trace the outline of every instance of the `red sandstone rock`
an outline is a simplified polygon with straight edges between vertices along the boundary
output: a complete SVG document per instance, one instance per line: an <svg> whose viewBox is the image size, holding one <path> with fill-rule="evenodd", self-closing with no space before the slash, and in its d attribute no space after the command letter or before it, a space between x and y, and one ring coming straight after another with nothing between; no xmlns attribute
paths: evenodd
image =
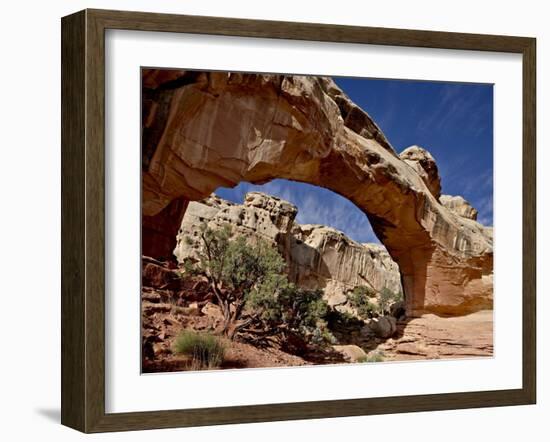
<svg viewBox="0 0 550 442"><path fill-rule="evenodd" d="M170 88L162 88L160 75L147 73L155 78L153 88L144 83L143 146L143 214L154 218L175 200L187 201L205 198L219 186L233 186L242 181L264 183L275 178L284 178L326 187L348 198L364 211L377 235L400 268L408 315L419 315L425 312L457 315L492 307L492 283L493 261L492 235L483 226L472 220L464 218L439 203L438 177L429 158L420 159L421 170L410 165L417 155L398 156L371 118L359 108L328 78L215 72L181 72Z"/></svg>

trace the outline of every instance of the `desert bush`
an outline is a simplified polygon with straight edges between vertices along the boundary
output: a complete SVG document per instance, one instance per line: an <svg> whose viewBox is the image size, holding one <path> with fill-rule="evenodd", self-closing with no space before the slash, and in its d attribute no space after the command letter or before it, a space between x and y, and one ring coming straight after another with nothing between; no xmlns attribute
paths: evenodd
<svg viewBox="0 0 550 442"><path fill-rule="evenodd" d="M323 324L319 322L327 312L328 306L322 298L323 292L319 290L303 290L290 283L285 273L285 262L275 247L263 240L249 241L243 236L233 237L231 228L228 224L219 229L211 229L204 224L200 228L201 245L198 262L186 264L185 273L192 272L204 275L208 279L210 286L223 315L222 333L232 339L238 334L267 336L275 334L296 333L307 335Z"/></svg>
<svg viewBox="0 0 550 442"><path fill-rule="evenodd" d="M343 324L352 324L356 322L357 321L357 317L353 314L350 312L346 310L340 311L335 310L336 315L339 322Z"/></svg>
<svg viewBox="0 0 550 442"><path fill-rule="evenodd" d="M284 261L275 248L265 241L259 240L254 244L249 244L244 236L232 237L232 229L228 224L219 229L212 229L202 224L199 231L200 239L199 261L192 263L186 263L185 271L203 275L208 279L210 287L223 314L222 332L231 339L239 332L253 323L254 317L245 318L244 311L248 298L256 293L270 292L275 294L289 283L283 273L285 265Z"/></svg>
<svg viewBox="0 0 550 442"><path fill-rule="evenodd" d="M333 345L338 343L337 339L331 331L327 321L322 320L316 327L311 334L311 343L321 346L325 346L327 344Z"/></svg>
<svg viewBox="0 0 550 442"><path fill-rule="evenodd" d="M225 347L221 341L215 336L209 334L190 331L183 331L176 339L173 346L173 350L178 353L192 357L192 368L197 370L217 368L221 365L224 359Z"/></svg>
<svg viewBox="0 0 550 442"><path fill-rule="evenodd" d="M349 295L349 299L351 304L355 309L359 315L364 318L372 317L374 314L378 313L378 307L372 300L376 297L376 293L371 289L365 286L356 286Z"/></svg>
<svg viewBox="0 0 550 442"><path fill-rule="evenodd" d="M256 312L263 323L265 330L275 330L283 336L290 333L305 339L310 338L312 344L332 343L335 339L329 331L325 318L329 310L328 304L323 298L323 290L311 290L299 288L287 281L276 292L268 290L256 291L248 298L247 305L251 310Z"/></svg>
<svg viewBox="0 0 550 442"><path fill-rule="evenodd" d="M383 314L388 311L390 307L393 303L398 302L403 300L403 296L402 292L398 291L399 292L394 292L386 287L385 287L380 291L379 303L381 314Z"/></svg>
<svg viewBox="0 0 550 442"><path fill-rule="evenodd" d="M348 295L352 306L356 309L360 317L367 318L376 315L384 315L392 304L401 300L403 300L403 294L400 292L394 292L386 287L377 293L373 290L364 286L358 286ZM377 302L372 302L374 298Z"/></svg>
<svg viewBox="0 0 550 442"><path fill-rule="evenodd" d="M364 357L358 359L358 362L363 363L370 363L383 362L385 357L384 353L380 351L375 351L377 352L372 352L368 354Z"/></svg>
<svg viewBox="0 0 550 442"><path fill-rule="evenodd" d="M287 281L279 287L279 291L269 290L258 290L251 294L247 301L248 307L259 312L261 318L273 325L280 324L285 324L289 329L296 330L302 327L311 328L315 328L318 321L324 317L328 310L328 304L322 299L323 295L322 290L312 290L302 289Z"/></svg>

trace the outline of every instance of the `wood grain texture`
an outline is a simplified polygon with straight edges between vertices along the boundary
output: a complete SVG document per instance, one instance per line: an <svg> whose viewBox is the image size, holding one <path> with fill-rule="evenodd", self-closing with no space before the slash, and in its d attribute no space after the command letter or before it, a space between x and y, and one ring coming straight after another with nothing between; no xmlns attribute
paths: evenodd
<svg viewBox="0 0 550 442"><path fill-rule="evenodd" d="M523 37L430 31L369 27L259 20L180 15L106 10L87 10L98 20L102 21L106 29L121 29L166 32L181 32L185 33L283 39L348 43L353 43L416 47L508 52L522 52L530 39Z"/></svg>
<svg viewBox="0 0 550 442"><path fill-rule="evenodd" d="M536 280L535 157L535 40L531 38L438 32L203 17L116 11L86 10L62 19L62 350L62 423L85 432L96 432L316 418L527 404L534 403L536 398L535 307ZM105 414L105 227L105 136L104 33L105 29L119 29L303 40L521 53L523 57L523 280L523 388L514 390L492 391L263 405L111 414Z"/></svg>
<svg viewBox="0 0 550 442"><path fill-rule="evenodd" d="M61 423L82 430L85 424L85 325L85 299L86 291L84 286L85 274L85 197L84 192L85 154L85 66L83 49L85 38L85 12L80 12L63 19L62 34L62 128L61 132L62 148L61 168L62 172L61 182L62 198L61 205L62 261L61 269L62 289L61 315L62 321L61 346L62 359L61 363L62 389Z"/></svg>
<svg viewBox="0 0 550 442"><path fill-rule="evenodd" d="M536 93L536 39L530 39L523 51L523 171L523 310L523 388L528 396L531 404L536 402Z"/></svg>
<svg viewBox="0 0 550 442"><path fill-rule="evenodd" d="M86 11L86 112L86 212L86 340L86 424L85 431L89 432L99 424L105 413L105 236L105 87L104 83L105 69L104 27L100 21L93 18L89 11Z"/></svg>

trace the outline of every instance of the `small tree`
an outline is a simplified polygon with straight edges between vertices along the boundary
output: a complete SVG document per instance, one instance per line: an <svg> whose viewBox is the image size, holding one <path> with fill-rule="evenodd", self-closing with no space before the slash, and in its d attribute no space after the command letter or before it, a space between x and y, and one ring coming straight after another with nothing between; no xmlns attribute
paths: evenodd
<svg viewBox="0 0 550 442"><path fill-rule="evenodd" d="M376 293L368 287L364 286L356 286L349 295L350 302L357 312L361 317L365 318L369 317L378 312L378 306L371 300L376 297Z"/></svg>
<svg viewBox="0 0 550 442"><path fill-rule="evenodd" d="M385 286L380 292L379 303L382 314L389 310L390 306L394 303L403 300L403 296L400 291L394 292Z"/></svg>
<svg viewBox="0 0 550 442"><path fill-rule="evenodd" d="M192 266L194 272L204 275L208 280L212 291L222 312L223 318L222 332L232 339L237 333L244 332L251 334L272 334L300 330L300 328L314 328L318 320L327 312L327 305L322 299L322 292L297 289L294 285L289 282L284 272L285 262L276 249L263 240L258 240L253 244L248 244L244 235L232 239L232 230L228 225L216 230L210 229L204 223L199 230L201 243L198 262Z"/></svg>
<svg viewBox="0 0 550 442"><path fill-rule="evenodd" d="M392 304L403 299L403 296L401 292L394 292L386 287L383 288L380 292L376 292L372 289L365 286L359 286L354 288L349 297L352 306L356 309L359 316L366 318L375 314L384 315L389 309ZM376 303L371 300L376 298Z"/></svg>

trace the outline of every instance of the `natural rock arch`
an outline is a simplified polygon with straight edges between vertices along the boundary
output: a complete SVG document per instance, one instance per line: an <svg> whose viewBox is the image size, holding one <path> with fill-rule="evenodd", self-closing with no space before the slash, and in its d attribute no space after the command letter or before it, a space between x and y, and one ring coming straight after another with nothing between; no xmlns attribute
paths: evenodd
<svg viewBox="0 0 550 442"><path fill-rule="evenodd" d="M143 133L142 154L143 174L144 254L160 254L163 234L175 243L175 232L188 201L202 199L221 186L234 186L240 182L263 183L275 178L284 178L325 187L351 200L367 215L377 236L400 267L408 314L413 316L428 312L444 314L461 314L483 308L492 308L492 230L445 207L439 202L440 184L436 164L430 154L416 146L407 149L399 156L370 117L358 107L328 78L315 77L170 70L144 70L143 75Z"/></svg>

